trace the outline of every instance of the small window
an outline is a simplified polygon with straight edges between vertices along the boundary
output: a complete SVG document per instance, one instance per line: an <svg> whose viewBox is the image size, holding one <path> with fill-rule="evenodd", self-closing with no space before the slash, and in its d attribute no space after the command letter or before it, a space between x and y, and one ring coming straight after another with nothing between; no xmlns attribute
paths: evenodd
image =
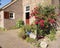
<svg viewBox="0 0 60 48"><path fill-rule="evenodd" d="M30 6L26 6L26 11L29 11L30 10Z"/></svg>
<svg viewBox="0 0 60 48"><path fill-rule="evenodd" d="M10 17L9 15L10 19L15 19L15 13L10 13Z"/></svg>

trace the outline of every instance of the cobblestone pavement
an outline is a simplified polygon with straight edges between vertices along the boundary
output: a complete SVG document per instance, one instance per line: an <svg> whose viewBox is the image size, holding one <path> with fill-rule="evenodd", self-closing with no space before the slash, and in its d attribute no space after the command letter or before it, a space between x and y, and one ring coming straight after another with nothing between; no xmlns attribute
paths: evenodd
<svg viewBox="0 0 60 48"><path fill-rule="evenodd" d="M3 32L0 32L0 46L3 48L36 48L34 47L28 43L19 38L17 32L18 32L17 28L16 30L11 30Z"/></svg>
<svg viewBox="0 0 60 48"><path fill-rule="evenodd" d="M58 31L56 35L56 40L53 41L49 43L49 47L47 48L60 48L60 31Z"/></svg>
<svg viewBox="0 0 60 48"><path fill-rule="evenodd" d="M3 32L0 31L0 46L3 48L37 48L35 47L34 47L30 44L19 38L17 32L18 34L19 29L15 29L17 30L11 30ZM49 43L49 44L48 48L60 48L60 31L58 31L56 36L56 40L53 41Z"/></svg>

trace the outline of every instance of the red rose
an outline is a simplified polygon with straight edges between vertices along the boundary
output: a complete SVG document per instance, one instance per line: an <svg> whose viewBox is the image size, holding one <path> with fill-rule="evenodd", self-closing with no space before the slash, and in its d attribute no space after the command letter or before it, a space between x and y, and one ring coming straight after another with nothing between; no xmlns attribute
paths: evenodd
<svg viewBox="0 0 60 48"><path fill-rule="evenodd" d="M52 19L50 18L47 20L50 21Z"/></svg>
<svg viewBox="0 0 60 48"><path fill-rule="evenodd" d="M40 22L36 21L35 24L38 24Z"/></svg>
<svg viewBox="0 0 60 48"><path fill-rule="evenodd" d="M43 22L42 24L40 24L41 27L45 27L44 26Z"/></svg>
<svg viewBox="0 0 60 48"><path fill-rule="evenodd" d="M42 24L40 23L44 23L44 20L42 18L39 23Z"/></svg>
<svg viewBox="0 0 60 48"><path fill-rule="evenodd" d="M50 22L48 23L54 23L55 21L55 20L50 18L48 21Z"/></svg>
<svg viewBox="0 0 60 48"><path fill-rule="evenodd" d="M43 27L44 27L44 20L42 18L39 22L40 26Z"/></svg>

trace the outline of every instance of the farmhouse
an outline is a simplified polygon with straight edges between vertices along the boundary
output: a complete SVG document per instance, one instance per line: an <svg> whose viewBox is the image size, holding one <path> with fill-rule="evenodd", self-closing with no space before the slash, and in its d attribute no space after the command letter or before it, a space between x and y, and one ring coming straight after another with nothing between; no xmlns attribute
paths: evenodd
<svg viewBox="0 0 60 48"><path fill-rule="evenodd" d="M22 19L24 22L24 24L31 24L33 22L34 18L35 17L29 17L29 15L33 9L35 7L40 4L43 6L52 5L52 4L57 7L59 6L59 4L60 0L12 0L11 2L0 9L0 27L9 29L10 28L16 25L16 21L19 19ZM59 11L59 10L60 9L56 8L56 13L60 12Z"/></svg>

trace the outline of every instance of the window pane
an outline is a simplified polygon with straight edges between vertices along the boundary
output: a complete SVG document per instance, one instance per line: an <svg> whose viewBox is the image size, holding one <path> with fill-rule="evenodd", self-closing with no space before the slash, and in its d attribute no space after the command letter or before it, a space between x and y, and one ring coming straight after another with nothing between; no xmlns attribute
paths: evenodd
<svg viewBox="0 0 60 48"><path fill-rule="evenodd" d="M13 18L13 16L10 16L10 18Z"/></svg>
<svg viewBox="0 0 60 48"><path fill-rule="evenodd" d="M10 13L10 18L13 18L13 13Z"/></svg>
<svg viewBox="0 0 60 48"><path fill-rule="evenodd" d="M26 11L29 11L30 10L30 6L27 6L26 9Z"/></svg>
<svg viewBox="0 0 60 48"><path fill-rule="evenodd" d="M13 13L10 13L10 16L13 16Z"/></svg>

